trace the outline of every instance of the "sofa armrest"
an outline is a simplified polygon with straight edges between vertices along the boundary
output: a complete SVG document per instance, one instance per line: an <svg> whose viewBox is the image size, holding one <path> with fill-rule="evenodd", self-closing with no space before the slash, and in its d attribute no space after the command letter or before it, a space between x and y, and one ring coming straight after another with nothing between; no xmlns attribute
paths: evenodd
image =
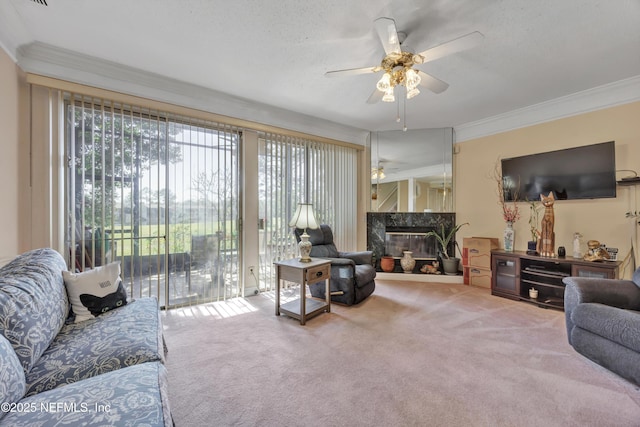
<svg viewBox="0 0 640 427"><path fill-rule="evenodd" d="M619 308L638 310L640 309L640 287L630 280L607 279L579 277L568 277L562 280L565 285L564 303L565 319L569 343L571 343L571 332L574 326L572 319L573 310L580 304L585 303L599 303Z"/></svg>
<svg viewBox="0 0 640 427"><path fill-rule="evenodd" d="M356 252L339 252L339 256L343 258L347 258L353 260L356 265L368 264L372 265L372 261L373 257L372 255L372 251L358 251Z"/></svg>

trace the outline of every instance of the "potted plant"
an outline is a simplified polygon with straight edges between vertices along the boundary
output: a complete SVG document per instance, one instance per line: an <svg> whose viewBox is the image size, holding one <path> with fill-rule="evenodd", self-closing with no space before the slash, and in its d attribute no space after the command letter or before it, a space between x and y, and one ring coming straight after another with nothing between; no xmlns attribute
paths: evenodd
<svg viewBox="0 0 640 427"><path fill-rule="evenodd" d="M448 253L448 248L452 240L461 227L470 223L463 223L451 228L448 233L445 230L444 224L441 224L441 231L430 231L426 233L427 237L431 236L435 237L441 248L442 263L445 274L456 275L458 271L460 258L455 257L455 248L457 245L454 240L454 246L452 255Z"/></svg>

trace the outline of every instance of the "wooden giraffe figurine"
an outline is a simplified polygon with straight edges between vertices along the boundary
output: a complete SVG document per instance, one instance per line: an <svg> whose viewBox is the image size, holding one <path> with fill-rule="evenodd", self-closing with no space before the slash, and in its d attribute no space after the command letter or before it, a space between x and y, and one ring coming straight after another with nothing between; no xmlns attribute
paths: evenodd
<svg viewBox="0 0 640 427"><path fill-rule="evenodd" d="M555 253L554 249L555 245L554 220L554 211L553 207L555 199L551 191L548 196L541 195L541 202L545 209L541 222L541 227L540 236L538 240L538 245L537 250L540 255L544 257L554 257Z"/></svg>

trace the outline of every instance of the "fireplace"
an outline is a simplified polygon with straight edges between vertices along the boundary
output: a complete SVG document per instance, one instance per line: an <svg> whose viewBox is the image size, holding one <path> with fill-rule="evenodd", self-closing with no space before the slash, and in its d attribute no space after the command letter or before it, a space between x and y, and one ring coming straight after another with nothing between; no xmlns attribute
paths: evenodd
<svg viewBox="0 0 640 427"><path fill-rule="evenodd" d="M413 252L412 256L417 260L415 271L425 264L437 260L439 247L434 236L426 237L426 233L435 230L439 231L444 224L446 232L455 226L455 213L384 213L368 212L367 217L367 249L373 252L376 270L381 271L380 260L383 256L391 256L397 259L403 256L402 251L409 250ZM449 251L453 250L454 243L452 241Z"/></svg>
<svg viewBox="0 0 640 427"><path fill-rule="evenodd" d="M436 260L438 252L436 239L432 236L427 236L428 229L419 228L408 230L398 230L394 227L389 227L385 232L385 246L384 255L396 258L402 257L404 251L411 251L414 259L419 260Z"/></svg>

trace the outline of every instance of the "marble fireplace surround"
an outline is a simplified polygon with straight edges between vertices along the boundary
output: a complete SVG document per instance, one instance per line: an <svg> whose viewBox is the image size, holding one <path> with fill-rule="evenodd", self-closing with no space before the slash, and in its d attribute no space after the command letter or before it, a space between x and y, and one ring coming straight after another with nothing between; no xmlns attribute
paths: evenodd
<svg viewBox="0 0 640 427"><path fill-rule="evenodd" d="M381 258L385 255L385 233L388 231L410 231L414 229L419 232L425 232L425 230L440 230L443 223L444 224L446 232L455 226L455 213L401 213L367 212L367 249L373 252L376 270L381 272L380 263ZM426 261L417 260L414 273L418 273L420 268ZM393 272L403 272L399 268L399 264L396 260L396 270ZM452 252L453 241L448 251Z"/></svg>

